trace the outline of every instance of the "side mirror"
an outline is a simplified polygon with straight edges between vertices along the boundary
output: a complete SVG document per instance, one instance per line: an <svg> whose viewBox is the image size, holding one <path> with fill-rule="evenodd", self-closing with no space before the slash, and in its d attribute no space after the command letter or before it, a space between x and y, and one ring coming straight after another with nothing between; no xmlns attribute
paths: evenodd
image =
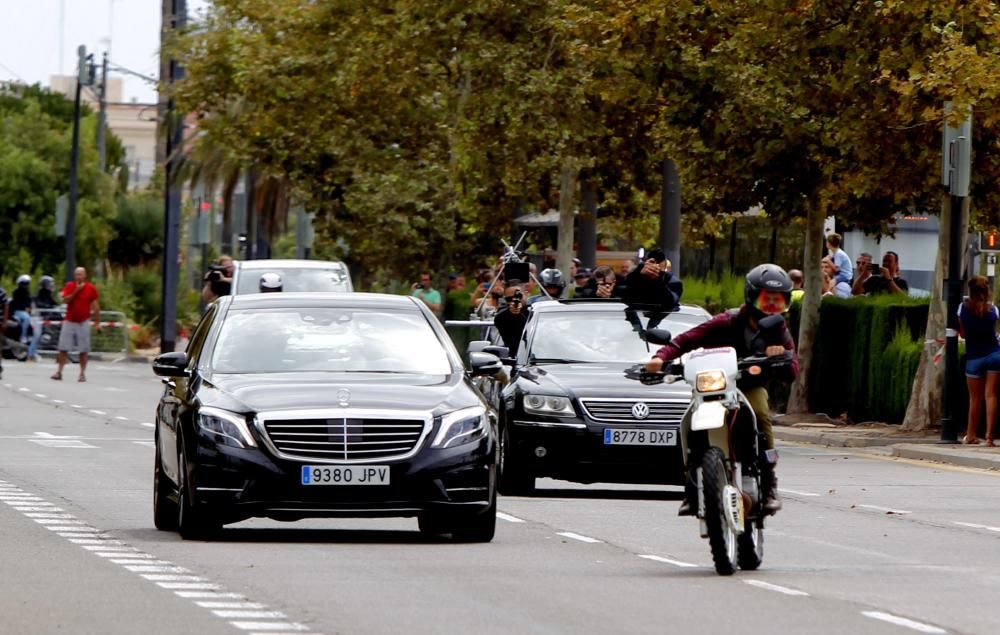
<svg viewBox="0 0 1000 635"><path fill-rule="evenodd" d="M467 353L470 354L475 353L484 352L486 348L493 344L488 340L475 340L470 342L467 346Z"/></svg>
<svg viewBox="0 0 1000 635"><path fill-rule="evenodd" d="M500 359L494 355L483 352L472 352L470 355L470 366L472 376L495 376L503 369L503 365Z"/></svg>
<svg viewBox="0 0 1000 635"><path fill-rule="evenodd" d="M509 358L510 356L509 348L505 346L497 345L491 345L483 348L481 352L490 354L495 356L501 359Z"/></svg>
<svg viewBox="0 0 1000 635"><path fill-rule="evenodd" d="M163 377L183 377L187 375L188 358L186 352L173 352L161 354L153 360L153 372L157 375Z"/></svg>
<svg viewBox="0 0 1000 635"><path fill-rule="evenodd" d="M653 344L664 345L669 344L673 338L670 332L664 329L647 329L644 336L646 341Z"/></svg>
<svg viewBox="0 0 1000 635"><path fill-rule="evenodd" d="M780 314L770 315L759 320L758 323L758 330L762 333L770 333L781 329L785 322L784 316Z"/></svg>

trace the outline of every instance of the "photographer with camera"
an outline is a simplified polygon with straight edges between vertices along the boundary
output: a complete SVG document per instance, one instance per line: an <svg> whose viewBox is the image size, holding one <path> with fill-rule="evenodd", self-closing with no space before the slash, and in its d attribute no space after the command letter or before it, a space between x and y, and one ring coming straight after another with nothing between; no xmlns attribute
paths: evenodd
<svg viewBox="0 0 1000 635"><path fill-rule="evenodd" d="M906 295L909 289L907 281L899 276L899 266L898 255L892 251L886 251L882 259L881 268L873 263L871 267L871 274L862 284L863 292L868 295L887 293Z"/></svg>
<svg viewBox="0 0 1000 635"><path fill-rule="evenodd" d="M216 264L210 266L209 270L203 278L204 285L201 294L202 298L205 303L209 303L222 296L231 294L232 281L235 265L232 257L228 255L223 255L218 258Z"/></svg>
<svg viewBox="0 0 1000 635"><path fill-rule="evenodd" d="M683 290L683 282L670 271L670 264L662 249L656 248L650 250L640 265L626 277L623 298L628 304L633 305L656 307L663 311L673 311L679 306Z"/></svg>
<svg viewBox="0 0 1000 635"><path fill-rule="evenodd" d="M511 357L515 357L517 353L523 332L531 312L531 308L526 305L523 287L519 280L513 279L505 283L504 294L504 306L497 311L493 323L508 349Z"/></svg>
<svg viewBox="0 0 1000 635"><path fill-rule="evenodd" d="M420 281L411 285L411 295L425 303L436 317L441 318L443 305L441 293L432 287L432 275L428 272L422 272L420 275Z"/></svg>

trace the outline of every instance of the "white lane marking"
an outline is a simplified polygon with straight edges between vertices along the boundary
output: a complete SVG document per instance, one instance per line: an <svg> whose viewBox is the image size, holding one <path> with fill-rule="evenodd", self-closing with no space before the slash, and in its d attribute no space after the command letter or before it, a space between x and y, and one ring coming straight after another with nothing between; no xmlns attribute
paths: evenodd
<svg viewBox="0 0 1000 635"><path fill-rule="evenodd" d="M29 392L30 390L29 388L25 387L21 387L17 390L20 392Z"/></svg>
<svg viewBox="0 0 1000 635"><path fill-rule="evenodd" d="M1000 532L1000 527L989 526L981 524L953 521L954 524L965 527L977 529L981 529L990 531L995 532Z"/></svg>
<svg viewBox="0 0 1000 635"><path fill-rule="evenodd" d="M104 411L93 409L90 412L97 415L106 415L108 414Z"/></svg>
<svg viewBox="0 0 1000 635"><path fill-rule="evenodd" d="M153 441L133 441L134 444L146 447L155 448L155 442Z"/></svg>
<svg viewBox="0 0 1000 635"><path fill-rule="evenodd" d="M74 538L82 538L93 534L84 533L70 532L57 532L57 535L67 539Z"/></svg>
<svg viewBox="0 0 1000 635"><path fill-rule="evenodd" d="M508 514L498 511L496 514L497 518L499 518L508 522L515 523L524 523L524 520Z"/></svg>
<svg viewBox="0 0 1000 635"><path fill-rule="evenodd" d="M116 416L115 419L121 421L128 421L128 418L123 416Z"/></svg>
<svg viewBox="0 0 1000 635"><path fill-rule="evenodd" d="M178 566L168 563L171 566L154 565L146 562L136 565L123 565L126 570L136 573L173 574L179 574L190 573L190 571L184 567Z"/></svg>
<svg viewBox="0 0 1000 635"><path fill-rule="evenodd" d="M30 442L46 447L80 449L96 449L97 446L91 445L82 441L66 439L29 439Z"/></svg>
<svg viewBox="0 0 1000 635"><path fill-rule="evenodd" d="M646 554L644 555L639 555L638 557L649 560L673 565L684 568L696 568L698 565L652 554Z"/></svg>
<svg viewBox="0 0 1000 635"><path fill-rule="evenodd" d="M859 507L883 512L887 514L907 515L912 513L911 511L895 509L881 506L865 504L860 504L856 506Z"/></svg>
<svg viewBox="0 0 1000 635"><path fill-rule="evenodd" d="M150 428L154 428L155 427L154 424L146 422L143 422L139 425Z"/></svg>
<svg viewBox="0 0 1000 635"><path fill-rule="evenodd" d="M63 400L56 399L52 399L52 402L56 404L65 404L65 401Z"/></svg>
<svg viewBox="0 0 1000 635"><path fill-rule="evenodd" d="M905 618L878 611L863 611L861 615L874 619L883 621L924 633L940 634L947 633L944 629Z"/></svg>
<svg viewBox="0 0 1000 635"><path fill-rule="evenodd" d="M257 631L289 631L306 631L309 629L302 624L283 622L256 622L232 621L228 622L240 630Z"/></svg>
<svg viewBox="0 0 1000 635"><path fill-rule="evenodd" d="M41 505L31 505L27 506L17 505L12 507L19 511L24 512L28 512L51 511L56 512L63 511L62 509L54 506L49 507Z"/></svg>
<svg viewBox="0 0 1000 635"><path fill-rule="evenodd" d="M246 601L196 601L195 603L202 608L215 609L241 609L246 610L263 609L267 607L264 604Z"/></svg>
<svg viewBox="0 0 1000 635"><path fill-rule="evenodd" d="M287 619L287 615L277 611L247 610L236 610L224 609L211 611L218 617L226 619Z"/></svg>
<svg viewBox="0 0 1000 635"><path fill-rule="evenodd" d="M77 543L82 545L85 550L92 551L112 551L131 552L136 549L118 541L96 539L92 539L85 542Z"/></svg>
<svg viewBox="0 0 1000 635"><path fill-rule="evenodd" d="M206 579L202 577L193 575L182 575L174 573L168 574L145 573L140 576L146 579L155 582L164 582L169 583L173 582L182 583L201 583L206 582Z"/></svg>
<svg viewBox="0 0 1000 635"><path fill-rule="evenodd" d="M748 585L767 590L773 591L787 595L796 596L809 597L809 593L799 590L774 584L759 580L750 579L746 579L742 581Z"/></svg>
<svg viewBox="0 0 1000 635"><path fill-rule="evenodd" d="M820 494L789 489L779 488L778 492L782 493L795 495L807 497L818 497Z"/></svg>
<svg viewBox="0 0 1000 635"><path fill-rule="evenodd" d="M211 591L191 591L179 590L174 593L180 597L187 599L203 598L218 599L236 599L241 600L245 599L244 596L238 593Z"/></svg>
<svg viewBox="0 0 1000 635"><path fill-rule="evenodd" d="M575 540L586 543L601 543L604 541L590 537L572 532L558 532L557 536L558 535Z"/></svg>
<svg viewBox="0 0 1000 635"><path fill-rule="evenodd" d="M35 393L35 397L42 399L48 398L47 397L47 395L40 393Z"/></svg>
<svg viewBox="0 0 1000 635"><path fill-rule="evenodd" d="M87 526L73 526L63 525L57 526L45 525L44 527L50 531L59 532L82 533L99 534L102 532L95 528Z"/></svg>
<svg viewBox="0 0 1000 635"><path fill-rule="evenodd" d="M4 386L9 389L13 387L12 384L6 383L5 382Z"/></svg>
<svg viewBox="0 0 1000 635"><path fill-rule="evenodd" d="M73 408L78 408L76 409L82 408L82 406L77 404L71 404L69 405Z"/></svg>
<svg viewBox="0 0 1000 635"><path fill-rule="evenodd" d="M66 519L71 519L76 518L72 515L63 513L41 512L23 512L23 515L30 518Z"/></svg>
<svg viewBox="0 0 1000 635"><path fill-rule="evenodd" d="M162 588L172 590L203 590L207 591L211 590L216 591L221 589L221 586L217 584L200 582L156 582L156 584Z"/></svg>
<svg viewBox="0 0 1000 635"><path fill-rule="evenodd" d="M95 552L96 556L108 558L108 561L115 564L124 565L165 566L173 566L173 562L153 559L153 556L146 554L127 554L128 557L122 558L123 553L107 553ZM147 556L152 559L144 559L139 556Z"/></svg>

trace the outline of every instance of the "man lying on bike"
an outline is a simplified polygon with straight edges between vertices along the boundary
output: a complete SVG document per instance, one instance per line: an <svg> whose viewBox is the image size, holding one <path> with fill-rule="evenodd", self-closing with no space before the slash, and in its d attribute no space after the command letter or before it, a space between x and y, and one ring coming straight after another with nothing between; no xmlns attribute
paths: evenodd
<svg viewBox="0 0 1000 635"><path fill-rule="evenodd" d="M777 377L789 382L793 381L798 371L798 362L792 337L786 325L764 337L758 329L758 321L766 316L784 313L789 305L793 282L782 268L772 264L762 264L747 273L745 287L745 305L721 314L679 335L659 350L646 366L647 372L660 372L666 362L679 358L685 353L701 348L733 347L740 358L758 355L773 357L789 354L790 360ZM740 380L740 387L752 407L764 436L767 461L762 465L765 487L765 511L772 515L782 508L777 493L777 481L775 470L777 460L772 429L767 391L760 377L748 376ZM680 508L679 515L693 515L694 510L688 495Z"/></svg>

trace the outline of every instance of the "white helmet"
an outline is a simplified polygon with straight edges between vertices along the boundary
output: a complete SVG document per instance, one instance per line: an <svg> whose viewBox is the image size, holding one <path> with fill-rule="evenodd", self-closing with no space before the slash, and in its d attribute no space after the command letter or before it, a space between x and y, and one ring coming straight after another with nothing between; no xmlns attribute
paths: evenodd
<svg viewBox="0 0 1000 635"><path fill-rule="evenodd" d="M259 290L261 293L276 292L282 291L282 280L280 275L276 273L265 273L260 277L259 284Z"/></svg>
<svg viewBox="0 0 1000 635"><path fill-rule="evenodd" d="M25 285L30 285L31 280L30 276L26 274L22 274L17 278L16 283L18 286Z"/></svg>

